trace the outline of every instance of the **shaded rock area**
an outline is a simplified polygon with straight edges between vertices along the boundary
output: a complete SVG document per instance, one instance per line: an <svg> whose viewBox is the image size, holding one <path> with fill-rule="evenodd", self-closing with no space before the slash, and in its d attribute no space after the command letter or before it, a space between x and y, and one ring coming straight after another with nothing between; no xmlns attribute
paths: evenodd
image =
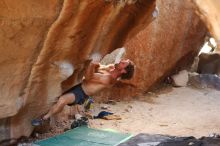
<svg viewBox="0 0 220 146"><path fill-rule="evenodd" d="M196 146L219 146L220 144L220 138L219 136L215 137L204 137L197 139L193 137L178 137L162 135L156 135L142 134L138 134L138 135L130 139L126 142L118 145L121 146L191 146L189 145Z"/></svg>
<svg viewBox="0 0 220 146"><path fill-rule="evenodd" d="M121 46L138 32L147 26L152 20L152 13L155 8L155 0L141 0L136 2L131 0L119 1L91 0L44 0L34 1L26 0L22 1L6 0L0 1L0 23L1 27L0 32L0 50L1 54L0 65L0 88L0 139L17 138L22 135L29 136L33 129L30 123L31 120L48 111L48 110L62 92L81 81L85 67L84 64L90 57L94 53L98 54L103 57L106 54Z"/></svg>
<svg viewBox="0 0 220 146"><path fill-rule="evenodd" d="M201 74L213 74L220 75L220 54L218 53L201 53L199 56L199 60L198 65L197 72Z"/></svg>
<svg viewBox="0 0 220 146"><path fill-rule="evenodd" d="M200 88L212 88L218 90L220 90L220 77L218 75L210 74L200 74L198 75L194 75L190 77L190 81L189 84L195 87Z"/></svg>

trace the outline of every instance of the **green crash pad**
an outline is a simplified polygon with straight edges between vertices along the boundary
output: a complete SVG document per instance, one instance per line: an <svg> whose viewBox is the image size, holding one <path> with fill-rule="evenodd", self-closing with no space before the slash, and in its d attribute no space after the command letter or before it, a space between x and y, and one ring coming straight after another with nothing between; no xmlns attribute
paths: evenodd
<svg viewBox="0 0 220 146"><path fill-rule="evenodd" d="M64 133L60 135L55 136L44 140L38 141L34 144L41 146L116 146L121 143L127 140L132 137L131 134L125 134L114 132L102 130L92 129L85 126L83 126L70 130L69 130Z"/></svg>

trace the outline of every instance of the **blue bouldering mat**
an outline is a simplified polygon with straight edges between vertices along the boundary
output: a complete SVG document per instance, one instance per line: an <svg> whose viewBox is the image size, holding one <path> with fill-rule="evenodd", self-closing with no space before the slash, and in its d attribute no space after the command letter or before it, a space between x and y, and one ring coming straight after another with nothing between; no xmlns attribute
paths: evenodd
<svg viewBox="0 0 220 146"><path fill-rule="evenodd" d="M127 140L132 137L131 134L124 134L116 132L101 130L94 129L86 127L87 126L84 126L69 130L64 133L60 135L55 136L44 140L42 140L35 142L36 145L43 146L116 146L121 143L126 141Z"/></svg>

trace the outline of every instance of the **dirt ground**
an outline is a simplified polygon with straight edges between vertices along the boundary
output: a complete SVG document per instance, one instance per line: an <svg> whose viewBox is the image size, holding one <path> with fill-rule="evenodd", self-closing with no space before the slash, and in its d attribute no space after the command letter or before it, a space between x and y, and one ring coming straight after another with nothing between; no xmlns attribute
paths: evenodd
<svg viewBox="0 0 220 146"><path fill-rule="evenodd" d="M174 87L167 87L155 93L149 93L133 101L119 102L115 105L96 104L93 112L97 113L101 111L101 107L107 107L108 110L116 114L121 116L122 120L106 120L98 119L90 120L90 125L92 128L105 129L111 128L121 132L128 133L136 134L140 133L159 134L166 134L174 136L196 136L194 137L208 136L213 133L220 133L220 105L220 91L208 88L202 89L197 89L190 87L172 88Z"/></svg>

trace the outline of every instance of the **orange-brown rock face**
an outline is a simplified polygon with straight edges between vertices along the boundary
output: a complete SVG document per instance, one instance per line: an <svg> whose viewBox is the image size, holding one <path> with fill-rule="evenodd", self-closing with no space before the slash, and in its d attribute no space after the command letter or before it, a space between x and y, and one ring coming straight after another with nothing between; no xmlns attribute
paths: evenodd
<svg viewBox="0 0 220 146"><path fill-rule="evenodd" d="M9 117L16 116L21 108L31 103L24 98L27 98L30 100L37 99L41 98L46 100L43 102L47 102L47 97L40 97L33 95L25 93L35 89L28 89L27 86L30 83L32 71L33 71L35 62L37 61L49 29L51 25L57 18L60 10L62 1L59 0L35 1L26 0L20 1L9 0L5 1L4 0L0 2L0 81L0 119L2 119L0 123L0 140L6 138L10 138L10 118L6 118ZM35 108L30 108L25 112L30 114L34 109L33 115L39 109ZM46 89L40 91L40 88L38 91L39 95L43 95ZM26 120L27 116L23 115L21 116ZM25 128L31 126L24 126L22 127L25 131ZM41 78L39 75L37 79Z"/></svg>
<svg viewBox="0 0 220 146"><path fill-rule="evenodd" d="M145 28L152 20L152 13L155 8L155 0L125 0L121 1L111 0L42 0L35 1L25 0L20 1L16 0L1 0L0 5L0 76L0 141L9 138L17 138L23 135L29 136L33 128L31 125L31 120L48 111L49 108L62 92L71 86L76 84L81 81L85 63L93 53L98 53L102 56L121 46L141 30Z"/></svg>
<svg viewBox="0 0 220 146"><path fill-rule="evenodd" d="M212 35L215 39L217 41L218 49L219 51L220 47L220 1L218 0L192 0L196 7L196 9L199 15L203 20L207 26Z"/></svg>
<svg viewBox="0 0 220 146"><path fill-rule="evenodd" d="M158 11L158 15L153 22L149 25L143 30L138 33L135 37L125 43L125 48L127 48L125 58L129 58L135 62L136 66L136 70L134 78L130 81L126 81L120 84L118 84L108 92L101 94L101 98L110 98L117 99L124 98L137 95L137 94L147 90L153 85L162 79L166 75L167 75L175 69L177 70L185 67L191 63L203 43L204 37L206 33L206 27L199 18L194 12L189 1L158 0L157 3Z"/></svg>

